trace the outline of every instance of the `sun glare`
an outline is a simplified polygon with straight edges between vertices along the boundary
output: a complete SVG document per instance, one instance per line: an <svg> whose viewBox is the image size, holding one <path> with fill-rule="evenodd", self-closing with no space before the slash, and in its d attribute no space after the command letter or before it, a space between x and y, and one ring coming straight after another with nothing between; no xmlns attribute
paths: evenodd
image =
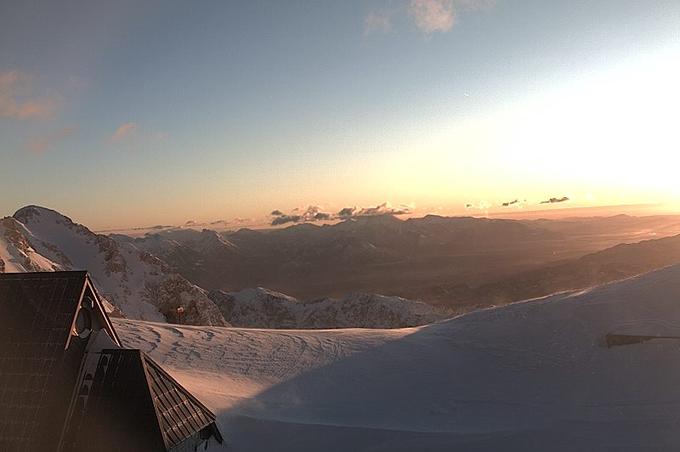
<svg viewBox="0 0 680 452"><path fill-rule="evenodd" d="M493 112L449 127L445 138L439 137L420 143L420 147L430 153L432 159L422 159L420 173L428 176L416 177L417 183L431 188L435 185L446 196L466 190L497 197L501 194L539 198L552 194L574 194L579 203L655 202L677 204L680 197L680 186L677 182L680 165L680 141L675 123L680 102L680 52L674 48L658 52L650 57L624 63L541 89L528 98L497 109ZM441 177L437 179L431 176L438 173Z"/></svg>

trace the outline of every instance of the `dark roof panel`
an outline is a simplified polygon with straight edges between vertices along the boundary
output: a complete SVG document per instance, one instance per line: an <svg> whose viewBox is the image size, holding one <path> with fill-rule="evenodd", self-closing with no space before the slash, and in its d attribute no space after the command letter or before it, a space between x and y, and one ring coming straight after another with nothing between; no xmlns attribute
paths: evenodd
<svg viewBox="0 0 680 452"><path fill-rule="evenodd" d="M139 350L113 349L86 352L89 336L72 335L71 330L84 293L94 296L95 315L116 345L120 344L114 329L98 300L96 290L84 272L60 272L0 274L0 373L0 450L24 451L53 450L59 442L71 451L88 451L96 444L98 450L140 452L171 449L191 437L204 439L212 435L221 443L222 438L215 424L215 417L210 411L151 359ZM87 368L85 356L91 356L94 360Z"/></svg>
<svg viewBox="0 0 680 452"><path fill-rule="evenodd" d="M31 450L39 444L38 434L44 434L43 428L55 403L54 389L68 377L65 366L65 348L74 315L85 284L86 272L52 272L28 274L0 274L0 341L3 345L0 349L0 450Z"/></svg>
<svg viewBox="0 0 680 452"><path fill-rule="evenodd" d="M102 350L92 382L85 391L81 391L82 395L70 422L70 431L65 442L74 451L86 450L93 441L101 441L105 451L121 450L120 438L129 438L125 446L126 451L168 450L208 427L221 442L221 437L214 424L215 416L163 370L149 357L139 350L124 349ZM149 435L149 429L155 429L155 435Z"/></svg>
<svg viewBox="0 0 680 452"><path fill-rule="evenodd" d="M215 417L210 410L201 403L148 356L143 354L145 366L154 405L159 421L161 430L167 447L170 448L178 444L187 438L209 426L215 422Z"/></svg>
<svg viewBox="0 0 680 452"><path fill-rule="evenodd" d="M79 391L64 442L64 449L75 452L91 450L93 444L97 444L97 450L104 452L124 450L128 452L160 451L165 450L156 419L148 389L145 383L145 374L139 350L103 350L99 357L94 375L85 375Z"/></svg>

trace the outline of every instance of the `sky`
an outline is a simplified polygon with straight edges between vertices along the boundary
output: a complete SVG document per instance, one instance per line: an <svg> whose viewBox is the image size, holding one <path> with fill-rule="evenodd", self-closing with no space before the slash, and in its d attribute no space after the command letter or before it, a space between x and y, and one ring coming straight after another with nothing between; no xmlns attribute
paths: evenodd
<svg viewBox="0 0 680 452"><path fill-rule="evenodd" d="M680 140L676 125L680 100L680 13L679 1L587 0L378 0L374 1L227 1L29 1L0 3L0 213L7 216L28 203L52 207L95 229L265 218L276 209L287 215L317 209L332 213L347 207L366 208L376 206L422 213L483 214L493 211L646 203L680 209Z"/></svg>

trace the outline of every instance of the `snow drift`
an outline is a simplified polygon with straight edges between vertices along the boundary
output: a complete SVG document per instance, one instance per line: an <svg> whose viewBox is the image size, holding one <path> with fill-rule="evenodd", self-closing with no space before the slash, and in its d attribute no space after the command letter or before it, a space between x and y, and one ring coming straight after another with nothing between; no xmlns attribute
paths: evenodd
<svg viewBox="0 0 680 452"><path fill-rule="evenodd" d="M386 330L257 330L204 327L181 327L125 320L116 320L116 327L128 346L145 349L216 412L231 451L277 450L466 451L620 451L677 451L680 447L680 342L656 339L640 344L610 348L604 345L605 334L612 332L658 335L676 334L680 328L680 265L579 293L568 293L474 313L424 327Z"/></svg>

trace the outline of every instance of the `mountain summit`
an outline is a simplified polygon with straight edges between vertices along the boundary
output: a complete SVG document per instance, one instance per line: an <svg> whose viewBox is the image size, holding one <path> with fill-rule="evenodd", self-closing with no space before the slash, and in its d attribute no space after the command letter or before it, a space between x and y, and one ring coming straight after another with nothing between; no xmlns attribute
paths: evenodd
<svg viewBox="0 0 680 452"><path fill-rule="evenodd" d="M72 270L87 270L107 301L127 317L144 320L178 322L177 309L181 306L184 310L183 323L202 325L227 325L219 310L207 296L205 291L171 270L163 261L129 244L121 244L106 236L94 233L86 227L53 210L38 206L28 206L18 210L13 216L0 219L0 271L7 272Z"/></svg>

